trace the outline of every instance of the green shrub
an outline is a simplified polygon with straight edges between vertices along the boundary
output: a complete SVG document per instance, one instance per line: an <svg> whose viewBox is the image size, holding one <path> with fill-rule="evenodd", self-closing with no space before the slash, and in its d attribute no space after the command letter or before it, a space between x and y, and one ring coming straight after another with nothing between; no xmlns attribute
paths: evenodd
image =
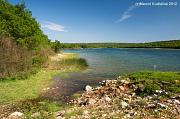
<svg viewBox="0 0 180 119"><path fill-rule="evenodd" d="M126 75L125 77L129 77L131 81L133 81L137 86L142 85L143 85L143 91L136 92L139 93L141 95L147 95L155 93L156 90L164 90L171 93L180 93L180 73L178 72L162 72L145 71L141 72L137 72Z"/></svg>

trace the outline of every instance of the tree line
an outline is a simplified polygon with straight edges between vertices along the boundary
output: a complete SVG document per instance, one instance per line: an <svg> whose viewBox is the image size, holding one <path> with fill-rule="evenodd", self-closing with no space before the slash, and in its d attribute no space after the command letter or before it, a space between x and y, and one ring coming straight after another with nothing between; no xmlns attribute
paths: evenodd
<svg viewBox="0 0 180 119"><path fill-rule="evenodd" d="M40 28L40 25L32 15L32 12L26 8L25 3L19 3L15 5L10 4L7 0L0 0L0 79L14 78L18 78L20 79L25 78L31 74L37 72L40 68L44 67L43 66L47 60L49 55L51 55L58 51L61 46L59 41L52 42L42 31Z"/></svg>
<svg viewBox="0 0 180 119"><path fill-rule="evenodd" d="M143 43L63 43L61 46L61 48L68 49L73 49L88 48L168 48L179 49L180 47L180 40L171 40L167 41L159 41L155 42Z"/></svg>

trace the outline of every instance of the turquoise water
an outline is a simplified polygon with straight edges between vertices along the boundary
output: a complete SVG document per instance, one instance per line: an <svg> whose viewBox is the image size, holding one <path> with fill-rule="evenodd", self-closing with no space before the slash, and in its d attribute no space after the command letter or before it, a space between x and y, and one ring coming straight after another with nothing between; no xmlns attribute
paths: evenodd
<svg viewBox="0 0 180 119"><path fill-rule="evenodd" d="M69 50L64 50L64 52L74 53L78 53L80 57L84 58L86 59L89 66L88 69L83 72L79 72L69 73L68 77L63 80L59 75L58 77L58 75L54 77L54 87L59 87L58 89L49 91L47 95L44 97L53 100L67 101L71 95L79 91L82 91L86 85L96 86L100 81L108 79L113 79L120 75L122 75L126 73L137 71L147 70L168 71L180 71L180 50L166 49L132 49L134 48L128 49L115 49L105 48L103 49L91 49Z"/></svg>
<svg viewBox="0 0 180 119"><path fill-rule="evenodd" d="M86 59L89 65L89 72L88 70L89 75L93 76L110 78L115 77L122 74L136 71L147 70L168 71L180 71L180 50L168 49L145 49L125 48L104 48L100 49L90 49L70 50L65 50L64 52L78 53L81 57Z"/></svg>

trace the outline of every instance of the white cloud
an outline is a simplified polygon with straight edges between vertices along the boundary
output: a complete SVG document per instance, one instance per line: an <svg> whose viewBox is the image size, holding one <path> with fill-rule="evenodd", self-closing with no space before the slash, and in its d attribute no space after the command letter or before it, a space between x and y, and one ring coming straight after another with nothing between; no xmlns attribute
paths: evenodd
<svg viewBox="0 0 180 119"><path fill-rule="evenodd" d="M44 28L55 31L63 32L67 32L68 31L64 29L66 28L62 25L51 22L47 21L41 23L41 27Z"/></svg>
<svg viewBox="0 0 180 119"><path fill-rule="evenodd" d="M129 7L121 16L116 22L117 23L121 22L128 19L134 15L131 14L131 10L132 11L139 6L136 5L133 5Z"/></svg>

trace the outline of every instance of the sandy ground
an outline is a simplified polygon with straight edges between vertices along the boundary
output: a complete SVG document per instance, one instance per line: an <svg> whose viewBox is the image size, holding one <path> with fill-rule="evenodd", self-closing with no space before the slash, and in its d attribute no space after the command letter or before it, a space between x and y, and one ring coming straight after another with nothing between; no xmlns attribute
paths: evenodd
<svg viewBox="0 0 180 119"><path fill-rule="evenodd" d="M50 57L50 60L53 61L58 61L62 59L68 58L70 56L68 55L73 55L73 53L60 53L58 54L57 54L53 56Z"/></svg>

